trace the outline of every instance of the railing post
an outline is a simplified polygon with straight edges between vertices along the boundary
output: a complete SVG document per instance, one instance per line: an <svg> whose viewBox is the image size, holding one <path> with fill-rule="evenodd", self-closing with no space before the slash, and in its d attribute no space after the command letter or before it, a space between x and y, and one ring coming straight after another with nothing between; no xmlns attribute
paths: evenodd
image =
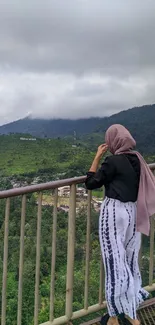
<svg viewBox="0 0 155 325"><path fill-rule="evenodd" d="M142 258L143 244L143 235L141 235L141 245L139 253L139 268L141 272L142 262Z"/></svg>
<svg viewBox="0 0 155 325"><path fill-rule="evenodd" d="M69 210L68 230L68 244L67 263L67 273L66 292L66 315L69 321L71 319L73 310L72 306L73 302L73 290L74 270L74 260L75 240L75 228L76 208L76 186L77 185L73 184L70 189L70 193Z"/></svg>
<svg viewBox="0 0 155 325"><path fill-rule="evenodd" d="M1 321L1 325L5 325L6 323L6 302L7 284L7 275L8 257L8 243L9 227L9 223L10 205L10 198L7 198L6 202L5 215L5 222L4 239L4 247L3 264L3 275L2 292L2 312Z"/></svg>
<svg viewBox="0 0 155 325"><path fill-rule="evenodd" d="M101 254L100 265L100 279L99 294L99 304L102 305L103 303L103 292L104 284L105 274L103 262L102 252L101 250L100 256ZM103 191L103 201L105 197L105 191Z"/></svg>
<svg viewBox="0 0 155 325"><path fill-rule="evenodd" d="M91 206L92 194L89 190L88 192L88 199L87 216L87 225L86 242L86 262L85 279L85 285L84 302L84 309L88 309L88 302L89 284L89 271L90 253L90 240L91 222Z"/></svg>
<svg viewBox="0 0 155 325"><path fill-rule="evenodd" d="M150 254L149 269L149 286L151 286L153 282L153 278L154 264L154 242L155 222L154 220L155 216L154 216L152 217L151 218L151 226L150 241Z"/></svg>
<svg viewBox="0 0 155 325"><path fill-rule="evenodd" d="M26 205L26 195L23 195L22 199L22 203L21 220L21 225L20 242L20 252L19 269L19 276L18 293L18 310L17 321L17 325L21 325L22 321L22 294L23 278L23 274L24 256L24 237L25 223Z"/></svg>
<svg viewBox="0 0 155 325"><path fill-rule="evenodd" d="M52 241L52 252L51 269L51 282L50 299L50 321L52 322L54 318L54 298L55 280L55 273L56 255L56 240L57 222L57 211L58 193L58 189L55 189L54 202L53 220L53 224Z"/></svg>
<svg viewBox="0 0 155 325"><path fill-rule="evenodd" d="M39 293L40 275L40 250L41 232L41 224L42 206L42 193L39 193L38 202L38 208L37 225L37 235L36 252L36 270L35 287L35 302L34 319L34 325L38 325L38 321L39 303Z"/></svg>
<svg viewBox="0 0 155 325"><path fill-rule="evenodd" d="M103 303L103 293L104 279L104 270L103 263L102 252L101 254L100 269L100 280L99 295L99 304L102 305Z"/></svg>

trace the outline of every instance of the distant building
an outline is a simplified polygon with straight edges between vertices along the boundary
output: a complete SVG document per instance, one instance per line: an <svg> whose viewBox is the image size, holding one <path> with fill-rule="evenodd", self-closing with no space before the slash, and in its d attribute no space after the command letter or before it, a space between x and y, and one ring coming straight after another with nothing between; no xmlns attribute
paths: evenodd
<svg viewBox="0 0 155 325"><path fill-rule="evenodd" d="M69 197L70 193L70 186L65 186L58 189L58 195L62 197ZM86 192L85 188L79 187L77 187L76 191L76 195L79 197L86 197L87 195L86 196Z"/></svg>
<svg viewBox="0 0 155 325"><path fill-rule="evenodd" d="M28 138L20 137L20 140L23 141L36 141L36 138Z"/></svg>
<svg viewBox="0 0 155 325"><path fill-rule="evenodd" d="M70 191L70 186L64 186L58 189L58 195L60 196L69 197Z"/></svg>
<svg viewBox="0 0 155 325"><path fill-rule="evenodd" d="M60 205L59 209L65 212L68 212L69 210L69 206L65 205Z"/></svg>
<svg viewBox="0 0 155 325"><path fill-rule="evenodd" d="M82 187L78 187L77 190L77 196L83 197L83 195L84 197L86 193L86 189Z"/></svg>

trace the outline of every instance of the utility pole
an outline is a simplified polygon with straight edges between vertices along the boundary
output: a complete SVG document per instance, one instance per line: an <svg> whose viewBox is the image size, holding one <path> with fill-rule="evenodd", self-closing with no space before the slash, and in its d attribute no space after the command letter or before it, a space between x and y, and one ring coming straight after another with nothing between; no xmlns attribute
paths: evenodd
<svg viewBox="0 0 155 325"><path fill-rule="evenodd" d="M76 142L77 138L76 135L76 131L74 131L73 138L73 144L75 147L73 147L73 161L75 164L75 152Z"/></svg>

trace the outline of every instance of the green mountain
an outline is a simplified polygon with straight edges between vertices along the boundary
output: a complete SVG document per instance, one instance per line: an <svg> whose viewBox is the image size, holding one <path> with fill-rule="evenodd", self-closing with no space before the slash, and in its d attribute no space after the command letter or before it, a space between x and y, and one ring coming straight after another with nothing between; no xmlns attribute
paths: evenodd
<svg viewBox="0 0 155 325"><path fill-rule="evenodd" d="M74 132L76 132L77 139L85 140L89 134L89 139L92 138L92 142L96 145L96 141L94 142L94 138L101 139L103 142L103 134L106 130L111 124L119 123L122 124L128 128L136 139L138 149L143 153L149 154L153 154L155 149L155 104L140 107L136 107L105 118L94 118L73 120L65 119L46 120L44 119L35 119L27 118L20 120L4 125L0 127L0 134L21 133L27 133L32 135L32 136L44 138L46 137L49 138L66 137L73 136Z"/></svg>
<svg viewBox="0 0 155 325"><path fill-rule="evenodd" d="M71 135L73 135L75 130L78 135L94 132L93 131L94 129L101 124L102 118L98 118L80 119L76 120L64 119L47 119L49 120L41 119L33 119L29 117L4 125L0 127L0 134L21 133L27 134L31 134L32 136L41 137L53 138L56 137L63 137Z"/></svg>
<svg viewBox="0 0 155 325"><path fill-rule="evenodd" d="M104 119L104 124L101 124L99 128L96 130L99 132L103 131L104 132L111 125L117 123L123 124L124 126L128 128L135 138L137 142L137 146L140 151L144 154L154 154L155 150L155 105L147 105L149 106L138 107L125 111L119 113L108 118Z"/></svg>

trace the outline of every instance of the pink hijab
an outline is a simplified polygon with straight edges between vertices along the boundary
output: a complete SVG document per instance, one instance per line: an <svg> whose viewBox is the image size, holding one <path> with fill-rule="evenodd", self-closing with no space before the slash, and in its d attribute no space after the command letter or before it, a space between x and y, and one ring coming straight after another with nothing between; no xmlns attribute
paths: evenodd
<svg viewBox="0 0 155 325"><path fill-rule="evenodd" d="M116 155L117 154L128 153L137 155L140 161L141 170L140 177L139 191L137 201L137 231L142 233L148 236L150 231L150 218L155 212L155 178L153 174L145 161L141 155L137 152L132 150L136 145L135 141L128 130L124 126L117 124L111 126L106 133L105 139L111 153Z"/></svg>

